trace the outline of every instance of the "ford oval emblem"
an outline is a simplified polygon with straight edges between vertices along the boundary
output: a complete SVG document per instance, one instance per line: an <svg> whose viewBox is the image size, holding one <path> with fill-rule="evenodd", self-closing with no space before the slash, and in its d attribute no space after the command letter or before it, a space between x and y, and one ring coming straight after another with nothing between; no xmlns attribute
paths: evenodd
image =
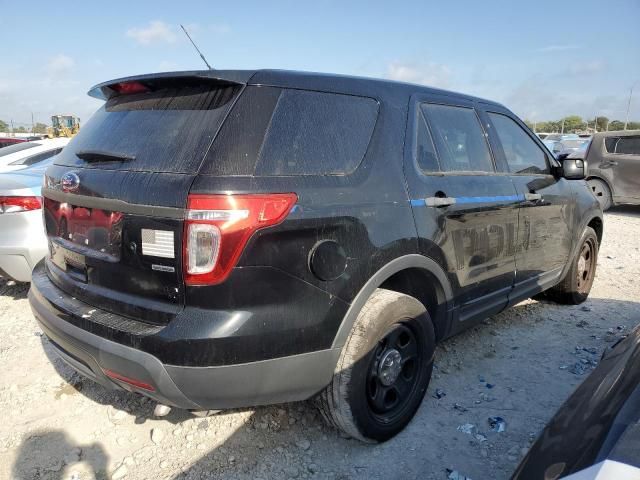
<svg viewBox="0 0 640 480"><path fill-rule="evenodd" d="M80 182L80 178L76 173L72 172L66 172L61 178L61 186L63 191L67 192L71 192L75 191L79 188Z"/></svg>

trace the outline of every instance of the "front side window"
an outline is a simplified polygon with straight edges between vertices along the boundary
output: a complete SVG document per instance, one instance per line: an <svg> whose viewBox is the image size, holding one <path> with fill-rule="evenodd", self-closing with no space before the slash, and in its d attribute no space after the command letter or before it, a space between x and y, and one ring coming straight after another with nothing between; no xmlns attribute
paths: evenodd
<svg viewBox="0 0 640 480"><path fill-rule="evenodd" d="M510 172L518 174L548 174L550 170L547 161L547 157L544 152L514 120L505 115L494 113L488 113L494 127L503 149Z"/></svg>
<svg viewBox="0 0 640 480"><path fill-rule="evenodd" d="M475 111L471 108L433 104L423 104L421 108L429 122L438 152L442 171L464 171L495 172L490 152L480 124Z"/></svg>

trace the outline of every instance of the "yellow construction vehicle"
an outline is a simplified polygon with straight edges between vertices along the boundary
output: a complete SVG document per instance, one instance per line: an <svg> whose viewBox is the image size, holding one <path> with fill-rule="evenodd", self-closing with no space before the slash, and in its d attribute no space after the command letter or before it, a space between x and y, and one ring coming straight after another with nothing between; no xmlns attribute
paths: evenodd
<svg viewBox="0 0 640 480"><path fill-rule="evenodd" d="M76 135L80 128L80 119L73 115L55 115L51 117L52 127L47 127L47 134L49 138L60 137L66 137L70 138Z"/></svg>

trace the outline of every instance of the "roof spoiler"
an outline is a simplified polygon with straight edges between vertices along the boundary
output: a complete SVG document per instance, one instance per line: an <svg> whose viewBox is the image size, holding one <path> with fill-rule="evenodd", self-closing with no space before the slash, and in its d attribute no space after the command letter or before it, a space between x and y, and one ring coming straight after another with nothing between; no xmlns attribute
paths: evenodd
<svg viewBox="0 0 640 480"><path fill-rule="evenodd" d="M88 91L89 96L102 100L107 100L116 94L127 93L137 93L144 90L146 86L150 91L155 86L160 86L173 85L181 83L203 83L208 82L219 85L242 85L246 84L255 72L246 70L247 71L232 70L234 71L215 70L205 71L191 71L159 73L125 77L97 84Z"/></svg>

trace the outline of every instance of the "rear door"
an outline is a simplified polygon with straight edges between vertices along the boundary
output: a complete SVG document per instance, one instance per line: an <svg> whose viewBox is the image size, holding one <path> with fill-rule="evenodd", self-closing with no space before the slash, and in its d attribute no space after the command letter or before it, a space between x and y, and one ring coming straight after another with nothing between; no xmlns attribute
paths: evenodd
<svg viewBox="0 0 640 480"><path fill-rule="evenodd" d="M557 281L568 261L575 237L575 199L573 191L568 181L562 178L558 179L551 174L551 158L546 150L529 130L511 113L498 107L488 107L483 114L489 136L497 156L502 158L502 162L515 186L520 197L518 239L516 251L516 264L517 270L514 296L524 297L532 295Z"/></svg>
<svg viewBox="0 0 640 480"><path fill-rule="evenodd" d="M51 252L46 262L49 276L60 288L90 304L108 311L158 324L166 323L183 307L182 254L183 217L189 190L204 157L240 89L238 85L218 82L211 79L183 78L165 79L117 84L103 107L99 109L47 170L43 189L45 221Z"/></svg>
<svg viewBox="0 0 640 480"><path fill-rule="evenodd" d="M611 176L613 180L614 192L615 200L621 202L635 202L640 201L640 135L628 135L630 136L610 137L606 137L604 143L605 151L602 162L597 168L609 170Z"/></svg>
<svg viewBox="0 0 640 480"><path fill-rule="evenodd" d="M449 275L455 290L461 321L477 318L500 311L505 305L514 281L515 269L514 247L517 231L517 210L518 200L514 186L508 176L497 174L490 148L472 102L433 95L412 97L409 129L410 140L405 151L405 170L422 254L433 255L435 251L443 251Z"/></svg>

